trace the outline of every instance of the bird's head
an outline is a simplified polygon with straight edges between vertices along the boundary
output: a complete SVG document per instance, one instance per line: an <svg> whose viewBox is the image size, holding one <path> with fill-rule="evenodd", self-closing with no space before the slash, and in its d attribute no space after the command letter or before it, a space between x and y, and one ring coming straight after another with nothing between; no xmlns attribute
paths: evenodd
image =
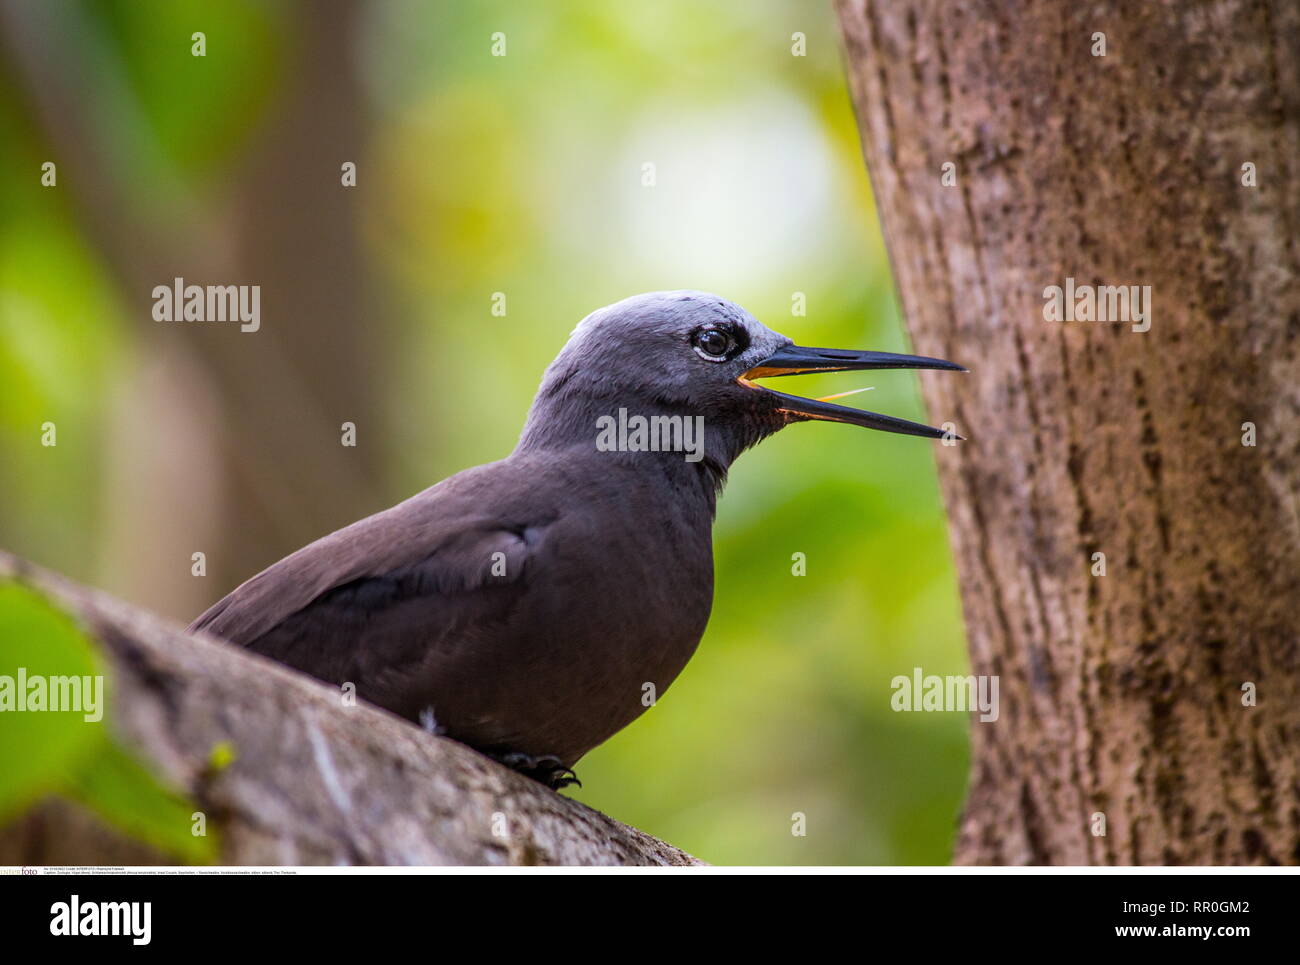
<svg viewBox="0 0 1300 965"><path fill-rule="evenodd" d="M761 323L741 307L710 293L685 290L637 295L593 312L578 325L567 344L546 372L525 428L523 442L596 440L598 420L624 409L625 417L702 417L708 453L724 469L744 449L790 423L813 420L837 422L906 434L942 439L943 430L818 399L804 398L762 386L759 380L807 373L884 369L936 369L965 371L962 366L939 359L893 353L801 347Z"/></svg>

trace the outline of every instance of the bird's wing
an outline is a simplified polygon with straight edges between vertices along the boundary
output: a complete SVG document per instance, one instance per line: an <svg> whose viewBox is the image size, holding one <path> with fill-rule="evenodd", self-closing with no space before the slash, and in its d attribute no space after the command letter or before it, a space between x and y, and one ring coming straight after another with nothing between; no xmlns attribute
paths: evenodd
<svg viewBox="0 0 1300 965"><path fill-rule="evenodd" d="M483 510L472 492L439 486L312 543L244 583L193 622L191 630L204 630L328 681L355 681L363 695L408 716L414 709L400 706L405 670L473 644L487 624L499 623L526 590L529 561L553 518L542 512L532 519L511 519Z"/></svg>

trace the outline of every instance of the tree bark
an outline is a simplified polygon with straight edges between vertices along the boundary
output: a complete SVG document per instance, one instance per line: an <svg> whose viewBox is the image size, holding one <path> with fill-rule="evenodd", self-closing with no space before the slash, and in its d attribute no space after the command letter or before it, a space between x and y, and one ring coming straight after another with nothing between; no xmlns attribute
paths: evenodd
<svg viewBox="0 0 1300 965"><path fill-rule="evenodd" d="M407 722L369 705L342 706L338 690L205 634L190 635L152 615L0 552L0 578L15 578L49 596L73 614L101 642L111 675L108 715L117 736L166 785L190 796L218 836L222 865L374 864L383 865L700 864L686 853L556 793L451 740L430 735ZM50 798L0 830L0 865L115 865L171 863L168 858L106 826L78 806ZM225 742L233 752L233 762L215 774L210 766L213 749Z"/></svg>
<svg viewBox="0 0 1300 965"><path fill-rule="evenodd" d="M923 376L924 395L935 420L950 419L970 442L936 449L960 580L973 672L1000 676L1001 715L995 723L973 723L971 784L954 859L962 863L1143 864L1288 864L1300 861L1300 519L1296 459L1300 452L1300 300L1296 243L1300 203L1300 7L1229 0L1192 4L840 0L839 13L856 113L903 308L917 351L963 362L971 376ZM1045 320L1045 289L1075 285L1150 285L1150 325ZM943 184L944 163L952 161L956 184Z"/></svg>

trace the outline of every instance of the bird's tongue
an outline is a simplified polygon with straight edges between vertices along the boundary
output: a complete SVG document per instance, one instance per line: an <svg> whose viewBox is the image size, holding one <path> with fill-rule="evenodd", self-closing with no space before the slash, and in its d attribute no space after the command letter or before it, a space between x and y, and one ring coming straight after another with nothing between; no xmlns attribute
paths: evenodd
<svg viewBox="0 0 1300 965"><path fill-rule="evenodd" d="M824 402L828 402L832 400L874 390L875 386L869 386L861 388L838 393L818 398L816 401Z"/></svg>

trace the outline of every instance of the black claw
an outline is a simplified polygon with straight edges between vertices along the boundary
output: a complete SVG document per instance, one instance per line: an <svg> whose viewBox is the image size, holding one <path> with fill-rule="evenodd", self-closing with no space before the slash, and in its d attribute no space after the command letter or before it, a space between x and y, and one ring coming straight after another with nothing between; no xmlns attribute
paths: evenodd
<svg viewBox="0 0 1300 965"><path fill-rule="evenodd" d="M557 790L572 784L582 788L582 783L577 777L572 768L563 767L551 773L547 782L552 789Z"/></svg>
<svg viewBox="0 0 1300 965"><path fill-rule="evenodd" d="M556 791L572 784L582 786L573 769L567 766L557 757L553 755L534 756L520 752L510 752L491 755L502 764Z"/></svg>

